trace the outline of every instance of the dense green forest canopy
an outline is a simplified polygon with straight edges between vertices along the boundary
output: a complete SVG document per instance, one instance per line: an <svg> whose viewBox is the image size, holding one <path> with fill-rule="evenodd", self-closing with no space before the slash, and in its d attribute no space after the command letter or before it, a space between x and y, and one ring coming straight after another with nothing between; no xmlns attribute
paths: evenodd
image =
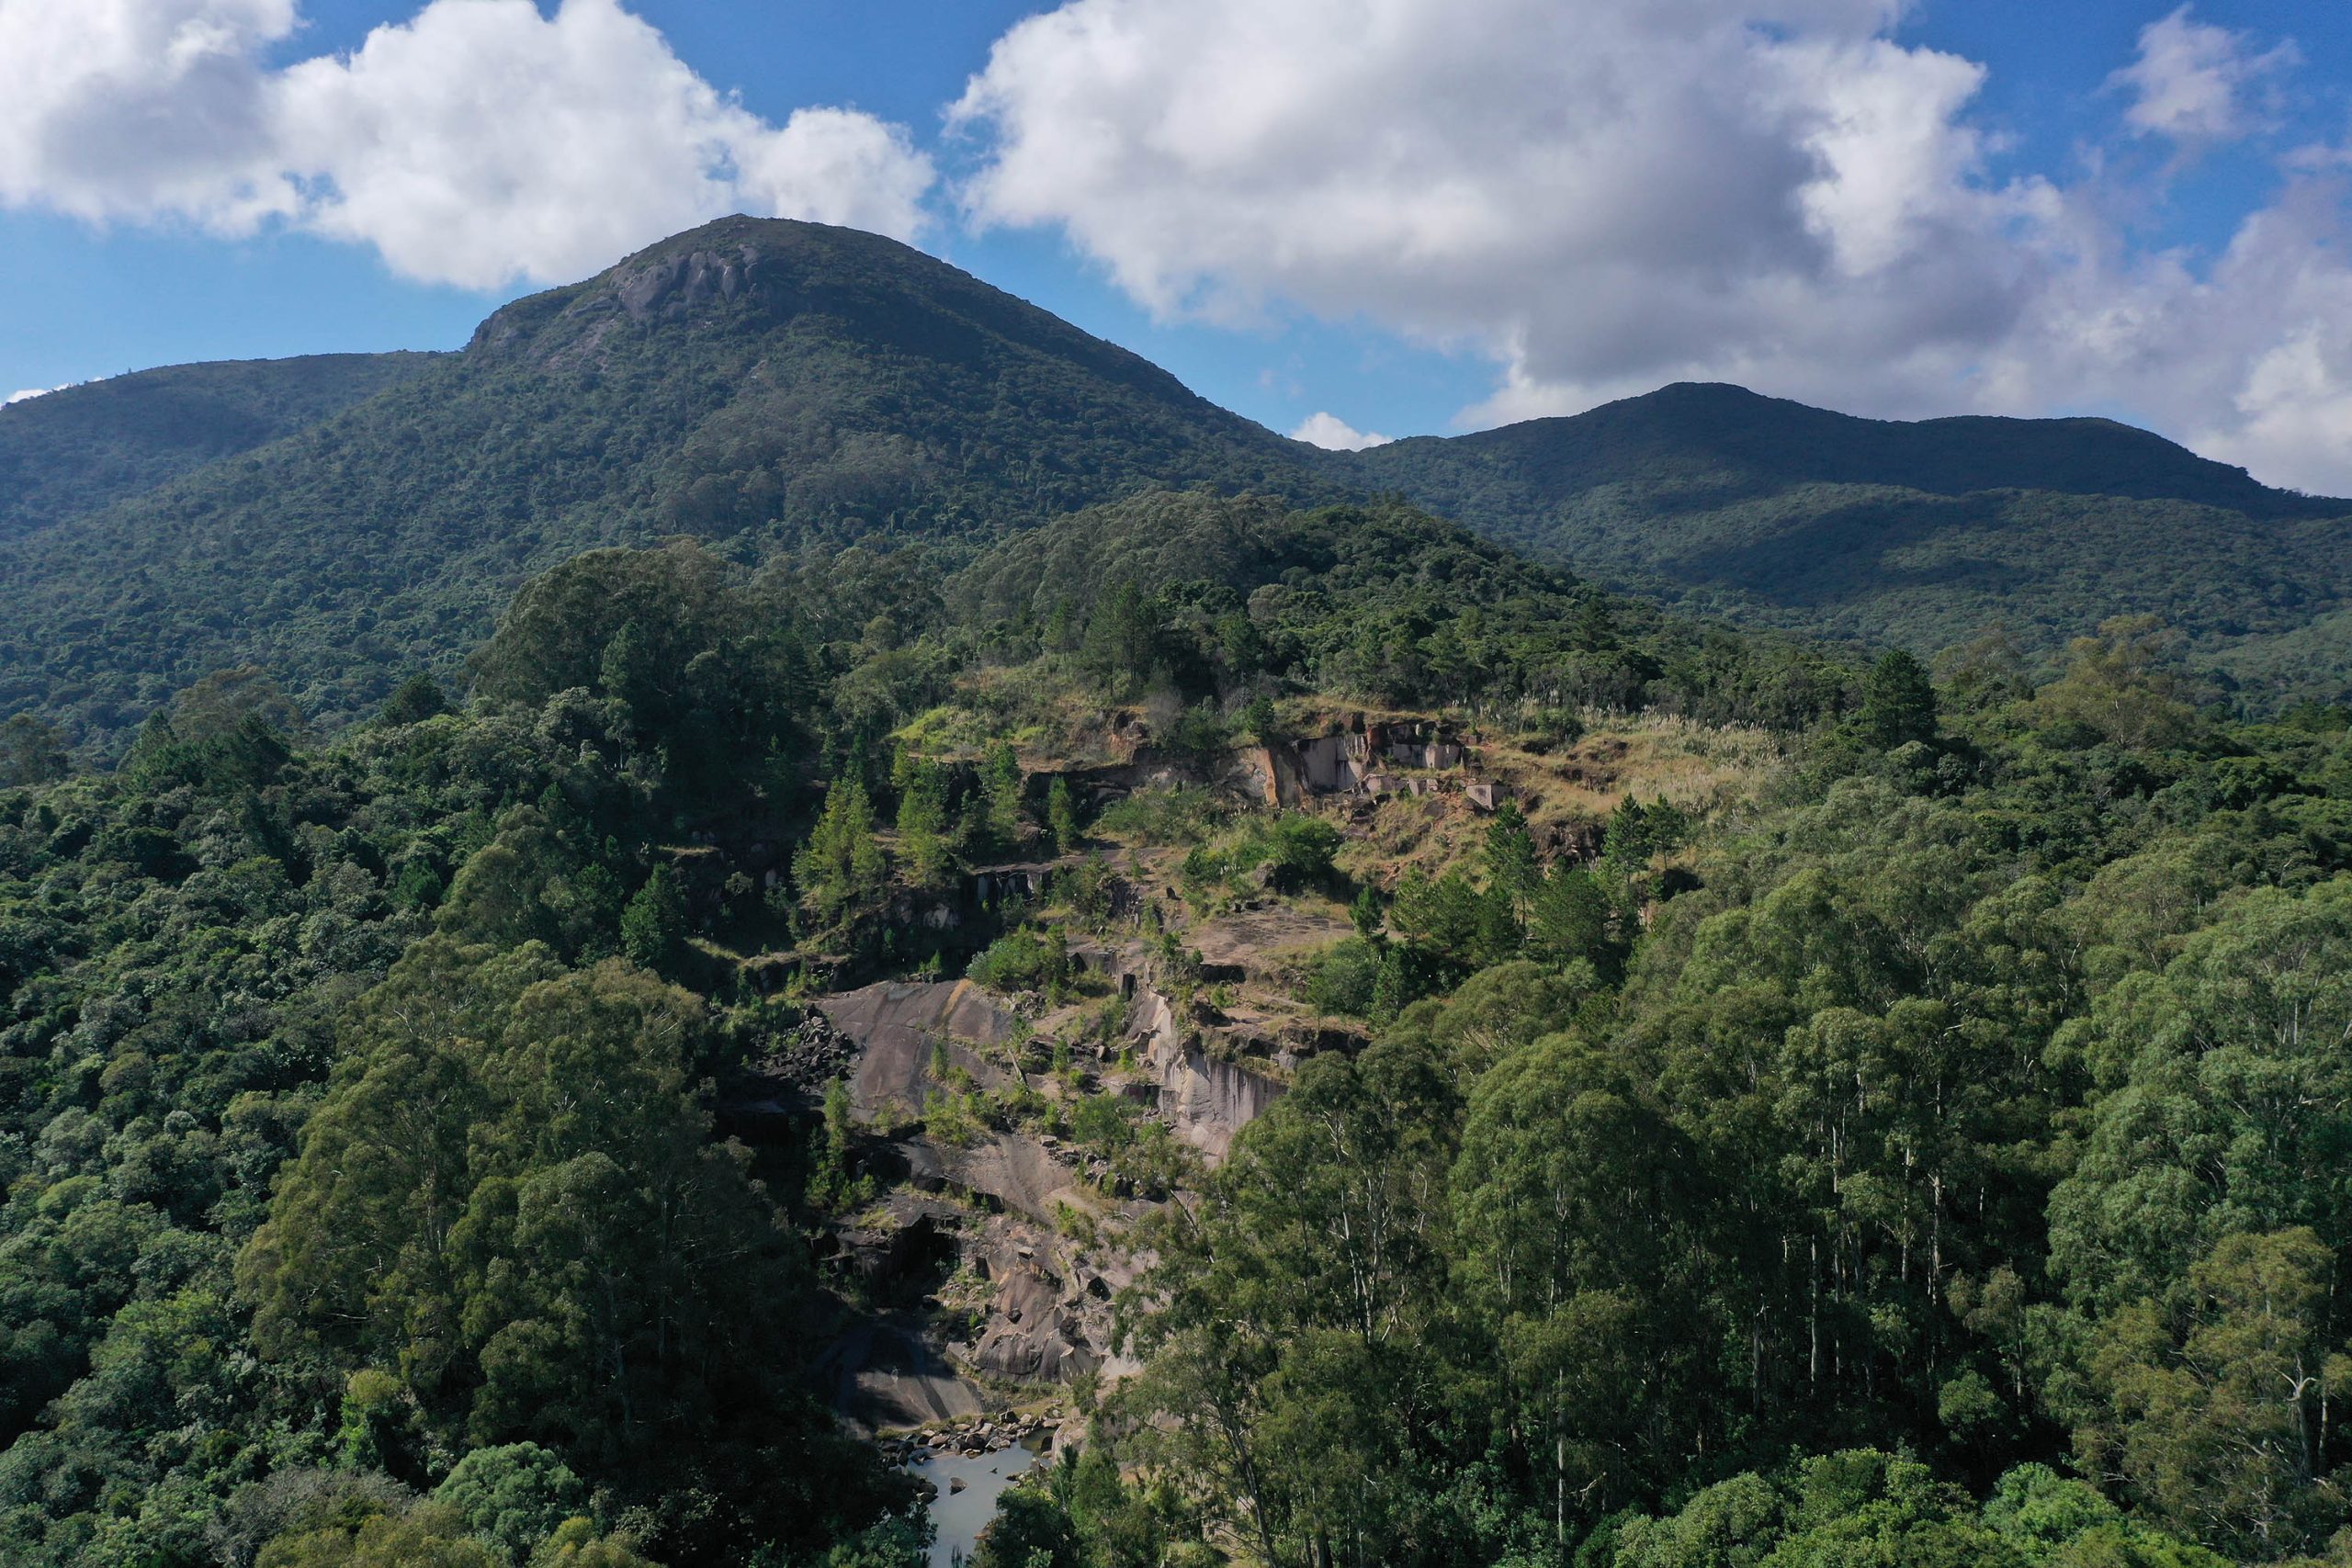
<svg viewBox="0 0 2352 1568"><path fill-rule="evenodd" d="M1080 1151L1106 1215L1055 1221L1117 1259L1115 1375L1078 1381L1084 1441L1006 1497L977 1561L1004 1567L2166 1568L2351 1562L2352 742L2341 505L2287 494L2106 421L1869 423L1704 387L1476 436L1318 455L1205 404L1149 365L894 243L816 225L728 220L493 315L464 353L154 371L0 411L0 1560L31 1565L912 1568L927 1532L909 1476L836 1422L829 1354L876 1304L835 1249L888 1208L889 1138L831 1087L776 1089L818 990L959 974L1008 1011L1012 1078L992 1089L941 1050L893 1133L948 1148L999 1138ZM1089 942L1144 949L1170 1019L1227 1018L1236 969L1187 944L1195 913L1246 910L1315 935L1272 968L1305 1031L1213 1168L1071 1048L1117 1046L1127 1000L1079 955ZM1430 792L1283 797L1275 759L1342 721L1463 738L1556 783L1548 803ZM1702 779L1676 793L1577 794L1642 744Z"/></svg>
<svg viewBox="0 0 2352 1568"><path fill-rule="evenodd" d="M1009 995L1067 986L1068 934L1104 919L1095 832L1065 792L1025 789L1017 738L1073 709L1141 715L1163 753L1207 758L1335 702L1429 713L1554 746L1610 712L1767 733L1788 758L1755 803L1713 817L1628 797L1591 853L1538 842L1509 808L1438 875L1340 873L1341 818L1134 798L1118 830L1189 845L1186 876L1325 888L1355 919L1308 982L1364 1043L1312 1056L1212 1173L1161 1165L1120 1319L1140 1374L1102 1390L1086 1448L1008 1497L980 1562L1084 1568L1157 1564L2157 1565L2343 1561L2352 1109L2352 715L2312 706L2258 724L2206 705L2152 622L2086 628L2052 680L1987 654L1937 684L1905 654L1863 665L1807 645L1705 629L1612 597L1396 505L1313 509L1163 493L1074 514L964 558L808 544L752 567L695 543L591 551L526 584L456 685L410 679L367 721L327 736L261 671L223 670L179 693L110 772L72 772L55 733L20 718L0 753L0 1556L23 1563L911 1564L924 1534L902 1477L832 1427L809 1367L844 1307L808 1237L873 1197L836 1115L721 1136L724 1098L793 1013L748 967L779 958L839 983L958 964ZM909 913L924 888L1046 841L1069 859L1068 888L950 941ZM1033 1110L963 1094L932 1113L948 1125ZM1079 1121L1133 1138L1112 1104Z"/></svg>
<svg viewBox="0 0 2352 1568"><path fill-rule="evenodd" d="M889 734L942 701L963 669L1027 660L1115 695L1190 704L1213 747L1221 702L1308 688L1399 703L1545 688L1720 707L1837 705L1850 673L1811 654L1703 638L1405 512L1297 513L1183 496L1134 502L1061 525L1078 536L1151 531L1173 513L1266 540L1265 581L1125 580L1070 618L958 619L934 570L917 556L811 550L751 571L694 545L591 552L526 586L472 663L474 699L461 710L426 676L402 683L376 717L322 746L296 704L251 667L208 676L147 723L119 769L72 773L53 730L20 716L0 757L0 995L5 995L0 1306L0 1538L12 1562L592 1562L903 1561L906 1488L811 1404L805 1366L832 1312L800 1235L810 1146L716 1139L711 1089L764 1045L774 1019L723 958L809 931L861 969L888 963L888 881L866 824L833 872L826 826L865 789L891 791ZM782 828L789 897L686 886L677 845L715 838L743 855ZM1403 595L1377 613L1334 590L1375 580ZM991 821L975 820L956 852L992 853Z"/></svg>

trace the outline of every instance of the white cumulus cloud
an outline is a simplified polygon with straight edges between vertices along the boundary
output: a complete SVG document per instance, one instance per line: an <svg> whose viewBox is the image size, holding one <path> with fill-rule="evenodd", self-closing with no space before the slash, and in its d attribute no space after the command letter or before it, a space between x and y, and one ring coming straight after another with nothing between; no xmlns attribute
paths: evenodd
<svg viewBox="0 0 2352 1568"><path fill-rule="evenodd" d="M1380 434L1360 431L1329 412L1317 411L1290 432L1290 438L1331 450L1359 451L1387 444L1392 438Z"/></svg>
<svg viewBox="0 0 2352 1568"><path fill-rule="evenodd" d="M2136 60L2109 77L2109 85L2131 96L2124 119L2136 131L2192 142L2233 140L2256 128L2260 107L2249 97L2263 79L2296 62L2301 55L2290 41L2257 54L2247 34L2196 21L2186 5L2141 30Z"/></svg>
<svg viewBox="0 0 2352 1568"><path fill-rule="evenodd" d="M711 86L675 56L659 32L614 0L565 0L548 14L528 0L434 0L407 22L376 28L355 52L271 66L267 51L298 36L296 0L0 0L0 205L44 207L97 220L182 220L232 234L275 220L375 248L404 276L475 288L573 278L662 236L736 209L852 224L906 238L921 229L933 168L901 129L854 110L806 107L775 126Z"/></svg>
<svg viewBox="0 0 2352 1568"><path fill-rule="evenodd" d="M10 406L47 395L52 391L65 389L62 388L35 388L17 390L0 399L0 407Z"/></svg>
<svg viewBox="0 0 2352 1568"><path fill-rule="evenodd" d="M296 0L0 0L0 204L44 206L91 220L174 215L237 230L290 199L269 155L277 140L267 74L258 62L262 51L295 30Z"/></svg>
<svg viewBox="0 0 2352 1568"><path fill-rule="evenodd" d="M1641 380L1675 360L1799 349L1864 335L1930 344L2013 312L2007 258L1980 237L2039 198L2035 189L1982 192L1964 181L1982 158L1977 138L1951 117L1981 78L1971 62L1883 41L1884 5L1669 0L1636 6L1586 0L1077 0L1010 30L955 110L955 122L985 140L986 163L963 194L978 222L1061 226L1132 294L1158 310L1239 317L1279 297L1338 316L1361 311L1428 338L1498 347L1535 379Z"/></svg>
<svg viewBox="0 0 2352 1568"><path fill-rule="evenodd" d="M959 197L975 224L1058 228L1132 297L1161 314L1239 321L1286 305L1332 320L1370 319L1418 341L1489 355L1499 369L1493 397L1462 414L1468 425L1577 410L1677 379L1718 379L1880 415L2121 408L2281 483L2352 490L2352 430L2335 400L2352 393L2352 349L2340 327L2352 239L2335 153L2282 170L2281 193L2214 259L2139 252L2108 214L2132 207L2096 183L1993 175L1998 142L1973 116L1985 65L1899 39L1899 0L1069 0L1006 32L950 115L979 156ZM2292 54L2206 29L2182 12L2143 38L2129 108L2182 139L2253 124L2252 93ZM2222 102L2184 85L2201 72L2228 88Z"/></svg>

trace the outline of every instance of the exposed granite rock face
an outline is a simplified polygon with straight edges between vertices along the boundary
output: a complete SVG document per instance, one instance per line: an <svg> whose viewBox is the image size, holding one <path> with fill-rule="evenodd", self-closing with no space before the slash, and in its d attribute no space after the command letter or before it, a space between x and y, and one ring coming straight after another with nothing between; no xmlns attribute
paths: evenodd
<svg viewBox="0 0 2352 1568"><path fill-rule="evenodd" d="M1288 1090L1286 1085L1230 1062L1212 1058L1195 1048L1167 1052L1157 1063L1159 1076L1158 1108L1180 1138L1216 1159L1223 1159L1238 1132Z"/></svg>
<svg viewBox="0 0 2352 1568"><path fill-rule="evenodd" d="M1119 1378L1136 1371L1134 1360L1110 1354L1111 1303L1132 1275L1125 1264L1090 1263L1040 1215L1055 1190L1075 1185L1070 1171L1034 1142L1003 1136L976 1151L942 1151L922 1140L907 1146L916 1190L896 1192L867 1224L834 1233L832 1266L861 1280L877 1309L859 1315L820 1359L838 1409L866 1429L911 1426L969 1415L986 1404L984 1382L1059 1385L1097 1371ZM953 1343L944 1338L931 1318L943 1298L964 1330ZM967 1201L925 1195L929 1175L944 1195L951 1184ZM1007 1205L999 1212L972 1212L971 1197Z"/></svg>
<svg viewBox="0 0 2352 1568"><path fill-rule="evenodd" d="M1286 1090L1287 1085L1235 1063L1213 1058L1197 1044L1198 1034L1179 1017L1170 998L1155 987L1138 986L1128 1015L1127 1038L1136 1055L1157 1077L1156 1107L1179 1138L1215 1159L1222 1159L1238 1132Z"/></svg>
<svg viewBox="0 0 2352 1568"><path fill-rule="evenodd" d="M1298 797L1295 784L1285 795L1283 786L1293 770L1281 766L1274 752L1261 744L1233 749L1220 756L1210 781L1216 788L1268 807L1277 807Z"/></svg>
<svg viewBox="0 0 2352 1568"><path fill-rule="evenodd" d="M1110 1302L1125 1277L1114 1278L1077 1261L1052 1233L1024 1223L993 1223L968 1257L992 1285L990 1313L969 1345L959 1348L979 1371L992 1376L1023 1382L1065 1382L1107 1367L1114 1375L1132 1369L1132 1363L1110 1356Z"/></svg>
<svg viewBox="0 0 2352 1568"><path fill-rule="evenodd" d="M1080 1153L1019 1132L997 1132L962 1146L917 1136L895 1144L905 1183L867 1231L843 1231L837 1263L865 1280L867 1300L904 1302L909 1279L940 1293L916 1309L869 1314L836 1347L838 1406L862 1426L908 1426L957 1416L989 1383L1060 1384L1091 1374L1123 1378L1135 1365L1110 1353L1111 1301L1130 1280L1129 1264L1086 1254L1057 1229L1057 1211L1069 1203L1116 1225L1150 1207L1133 1200L1106 1213L1101 1190L1084 1186ZM885 982L815 1002L804 1048L833 1058L847 1041L853 1101L860 1116L882 1121L892 1111L920 1111L935 1093L935 1053L990 1089L1012 1083L1012 1070L996 1058L1022 1026L1014 1012L968 982ZM1278 1078L1208 1054L1201 1032L1218 1028L1222 1017L1201 1002L1186 1016L1151 982L1152 962L1137 946L1087 949L1087 962L1114 979L1129 1000L1126 1038L1149 1076L1130 1090L1147 1097L1178 1136L1213 1159L1223 1157L1236 1134L1285 1089ZM923 1326L923 1312L941 1314L954 1342Z"/></svg>
<svg viewBox="0 0 2352 1568"><path fill-rule="evenodd" d="M908 1305L929 1292L953 1268L959 1252L958 1237L963 1217L954 1206L912 1194L899 1193L885 1205L878 1224L837 1232L838 1258L864 1280L870 1298Z"/></svg>
<svg viewBox="0 0 2352 1568"><path fill-rule="evenodd" d="M1013 1037L1017 1021L1013 1014L968 980L951 982L884 982L822 1000L816 1007L831 1027L858 1043L858 1054L852 1087L853 1107L861 1117L874 1118L891 1109L919 1112L937 1087L929 1077L934 1048L944 1045L951 1062L967 1071L981 1086L994 1089L1005 1081L1005 1073L973 1047L1002 1043Z"/></svg>
<svg viewBox="0 0 2352 1568"><path fill-rule="evenodd" d="M967 1147L944 1145L924 1139L903 1146L911 1184L933 1191L953 1189L982 1199L1000 1211L1049 1224L1057 1204L1078 1185L1078 1175L1067 1156L1057 1156L1032 1138L1016 1133L1001 1133Z"/></svg>
<svg viewBox="0 0 2352 1568"><path fill-rule="evenodd" d="M676 318L715 300L733 300L745 291L748 275L761 258L757 246L746 244L718 252L700 250L659 258L616 280L614 296L629 318L640 324Z"/></svg>
<svg viewBox="0 0 2352 1568"><path fill-rule="evenodd" d="M469 344L469 352L492 355L519 351L547 366L594 363L610 329L628 323L642 326L679 321L700 310L748 299L757 287L761 303L772 316L789 316L797 304L783 268L761 265L764 254L757 243L746 243L631 257L601 279L516 301L485 320Z"/></svg>
<svg viewBox="0 0 2352 1568"><path fill-rule="evenodd" d="M977 1416L985 1406L982 1393L933 1341L918 1315L894 1313L858 1317L829 1346L811 1371L820 1387L828 1390L831 1404L855 1426L869 1431L888 1427L907 1427Z"/></svg>

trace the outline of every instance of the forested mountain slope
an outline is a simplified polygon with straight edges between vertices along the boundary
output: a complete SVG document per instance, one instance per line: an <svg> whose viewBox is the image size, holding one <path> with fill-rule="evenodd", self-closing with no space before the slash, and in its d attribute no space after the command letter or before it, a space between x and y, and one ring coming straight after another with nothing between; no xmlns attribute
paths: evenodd
<svg viewBox="0 0 2352 1568"><path fill-rule="evenodd" d="M98 731L121 730L203 670L255 660L272 669L320 718L342 721L416 666L447 666L481 637L522 577L582 549L683 533L734 541L751 554L814 535L984 537L1158 481L1302 495L1332 488L1300 466L1300 447L1204 401L1148 363L894 241L822 225L733 218L666 241L587 282L516 301L485 321L469 347L341 414L111 508L0 543L0 711L40 705Z"/></svg>
<svg viewBox="0 0 2352 1568"><path fill-rule="evenodd" d="M181 367L53 395L0 413L0 710L46 709L103 754L176 689L209 670L260 663L327 726L347 722L415 667L451 673L522 579L583 549L692 534L752 560L811 539L927 540L952 557L1076 509L1163 486L1261 494L1283 505L1396 491L1494 539L1687 609L1934 653L1997 628L2040 657L2118 613L2154 613L2183 631L2195 661L2227 672L2251 706L2342 694L2352 661L2352 538L2341 503L2280 493L2144 433L2103 421L1861 421L1722 387L1679 386L1576 417L1350 454L1320 453L1213 406L1148 363L892 240L820 225L731 218L664 242L592 279L501 309L459 355Z"/></svg>
<svg viewBox="0 0 2352 1568"><path fill-rule="evenodd" d="M427 368L435 355L400 353L379 355L324 355L280 360L197 364L147 370L62 389L0 409L0 541L27 534L62 518L95 512L214 461L280 439Z"/></svg>
<svg viewBox="0 0 2352 1568"><path fill-rule="evenodd" d="M1466 436L1409 439L1331 461L1361 484L1391 489L1483 533L1604 580L1702 610L1825 635L1903 644L1928 655L1998 628L2031 653L2050 653L2111 615L2157 614L2185 633L2197 657L2242 681L2252 701L2344 693L2352 644L2339 619L2352 575L2352 503L2279 491L2144 432L2105 420L1937 419L1913 423L1858 419L1719 385L1681 384L1571 417L1528 422Z"/></svg>
<svg viewBox="0 0 2352 1568"><path fill-rule="evenodd" d="M582 554L525 586L473 660L475 698L458 712L424 679L327 743L306 742L266 677L213 677L177 695L116 771L71 774L39 747L0 750L0 1561L32 1565L447 1563L468 1568L718 1564L910 1568L906 1482L820 1409L819 1352L888 1300L837 1251L878 1198L876 1140L779 1078L812 987L957 967L1023 920L962 897L973 869L1085 831L1001 737L1075 705L1086 729L1196 758L1251 739L1235 710L1282 703L1466 704L1571 730L1577 699L1796 726L1847 704L1859 671L1799 646L1698 633L1401 508L1296 513L1185 493L1095 508L978 557L972 581L1038 588L1031 565L1175 531L1258 541L1257 566L1233 580L1202 579L1185 560L1046 614L977 612L915 552L814 551L749 569L693 542ZM1070 1076L1074 1136L1133 1146L1142 1109ZM989 736L984 759L911 736L968 726ZM921 1092L937 1147L969 1104Z"/></svg>
<svg viewBox="0 0 2352 1568"><path fill-rule="evenodd" d="M975 1568L2203 1568L2346 1562L2352 1113L2352 719L2339 708L2254 724L2199 710L2160 639L2125 629L2086 643L2054 681L1976 665L1939 687L1899 651L1866 665L1804 639L1711 629L1611 595L1392 502L1304 510L1182 492L1091 507L944 564L926 551L803 548L751 567L696 541L584 553L526 582L472 659L469 699L412 680L367 721L310 739L264 676L212 677L176 695L115 771L72 773L11 725L0 778L0 1560L30 1567L920 1568L925 1529L897 1448L859 1442L822 1408L856 1374L965 1390L959 1436L1055 1421L1055 1461L1001 1504ZM1278 760L1358 740L1384 782L1307 789ZM910 1040L853 1036L874 996L947 1000ZM848 1366L889 1331L918 1354ZM1085 1360L1011 1357L1045 1336Z"/></svg>

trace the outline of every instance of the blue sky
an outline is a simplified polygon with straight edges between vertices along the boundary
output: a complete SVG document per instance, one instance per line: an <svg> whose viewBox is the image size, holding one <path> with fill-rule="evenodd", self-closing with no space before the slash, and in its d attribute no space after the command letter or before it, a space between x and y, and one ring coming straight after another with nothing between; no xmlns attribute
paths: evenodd
<svg viewBox="0 0 2352 1568"><path fill-rule="evenodd" d="M2337 161L2352 144L2352 6L2278 0L2203 0L2189 9L2115 0L1759 0L1297 1L1270 26L1261 0L1076 0L1063 10L985 0L625 0L657 43L605 40L594 90L611 94L614 146L645 146L665 128L631 127L627 72L684 70L721 105L682 111L738 164L806 156L800 141L757 142L807 107L849 108L872 137L832 175L723 176L705 199L882 227L1164 365L1205 396L1285 432L1314 415L1393 437L1566 411L1682 377L1719 377L1860 412L2115 412L2305 489L2352 487L2352 360ZM458 344L494 305L684 226L655 189L607 202L545 148L479 175L481 226L444 265L432 212L400 209L404 157L467 196L472 149L541 135L546 113L497 107L509 83L584 96L555 55L607 0L548 1L493 49L460 29L526 0L437 0L433 39L413 0L76 0L144 28L155 59L112 57L75 93L51 85L96 49L48 0L0 0L0 395L184 360ZM277 149L205 141L288 81L301 134ZM409 70L320 72L386 28L413 25ZM221 68L200 81L163 58L194 26ZM567 183L501 227L503 196L544 176ZM417 81L472 71L481 87L437 102ZM610 205L594 231L548 241L548 224ZM896 177L912 194L895 203L860 192ZM1682 7L1666 31L1634 15Z"/></svg>

